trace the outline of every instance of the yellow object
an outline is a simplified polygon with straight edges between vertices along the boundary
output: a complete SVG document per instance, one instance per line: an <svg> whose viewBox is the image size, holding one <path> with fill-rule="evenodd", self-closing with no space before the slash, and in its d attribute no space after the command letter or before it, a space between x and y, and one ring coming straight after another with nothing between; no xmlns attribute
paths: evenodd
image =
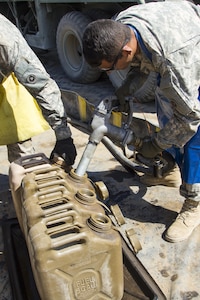
<svg viewBox="0 0 200 300"><path fill-rule="evenodd" d="M0 145L5 145L12 144L17 142L24 141L30 138L35 135L39 134L50 128L49 124L46 121L43 117L42 113L36 101L30 93L26 89L23 85L20 84L13 73L0 84Z"/></svg>
<svg viewBox="0 0 200 300"><path fill-rule="evenodd" d="M112 111L112 122L114 126L121 127L122 125L122 116L121 112L116 112Z"/></svg>
<svg viewBox="0 0 200 300"><path fill-rule="evenodd" d="M79 110L79 114L82 121L86 121L87 117L86 107L87 107L85 99L78 95Z"/></svg>

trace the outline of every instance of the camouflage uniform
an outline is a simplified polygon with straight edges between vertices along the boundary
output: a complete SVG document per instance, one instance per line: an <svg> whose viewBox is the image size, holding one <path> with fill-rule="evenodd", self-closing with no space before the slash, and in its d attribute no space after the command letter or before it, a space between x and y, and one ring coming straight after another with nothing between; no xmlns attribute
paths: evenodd
<svg viewBox="0 0 200 300"><path fill-rule="evenodd" d="M7 145L8 161L11 163L23 156L30 155L35 153L35 148L33 147L32 138L28 139L28 140L12 144Z"/></svg>
<svg viewBox="0 0 200 300"><path fill-rule="evenodd" d="M150 3L131 7L122 12L116 17L116 21L133 26L140 35L144 43L145 47L150 55L150 59L142 48L140 54L135 57L132 64L140 67L141 71L148 73L153 70L159 74L159 84L156 92L160 97L162 102L162 97L168 100L170 104L171 116L156 136L156 140L159 146L164 149L174 146L179 148L184 147L184 154L183 159L185 160L183 168L183 183L181 187L181 193L186 197L200 202L200 167L196 167L199 163L200 157L200 129L198 129L200 124L200 103L198 99L198 91L200 84L200 6L186 1L168 1L160 3ZM196 160L192 161L194 155L187 155L188 148L194 148ZM195 168L192 168L196 164Z"/></svg>
<svg viewBox="0 0 200 300"><path fill-rule="evenodd" d="M8 77L13 72L19 81L30 93L37 101L42 111L44 117L55 132L57 140L62 140L71 136L70 128L67 125L66 117L63 104L61 98L60 90L54 80L50 78L50 77L37 57L26 42L18 29L8 20L4 16L0 14L0 82L2 82L3 78Z"/></svg>

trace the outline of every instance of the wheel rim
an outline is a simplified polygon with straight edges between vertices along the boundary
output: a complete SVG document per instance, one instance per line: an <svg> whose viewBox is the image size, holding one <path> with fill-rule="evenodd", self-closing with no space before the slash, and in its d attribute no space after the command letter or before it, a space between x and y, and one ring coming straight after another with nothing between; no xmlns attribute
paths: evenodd
<svg viewBox="0 0 200 300"><path fill-rule="evenodd" d="M64 59L69 67L72 69L76 72L81 69L81 68L83 61L82 49L81 44L78 38L75 36L73 31L69 31L65 33L63 41L63 51ZM70 46L70 47L68 46L69 44Z"/></svg>

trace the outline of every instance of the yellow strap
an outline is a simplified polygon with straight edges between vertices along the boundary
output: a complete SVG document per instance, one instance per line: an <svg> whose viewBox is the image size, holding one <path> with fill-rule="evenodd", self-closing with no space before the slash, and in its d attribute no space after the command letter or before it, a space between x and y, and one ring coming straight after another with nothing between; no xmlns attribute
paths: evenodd
<svg viewBox="0 0 200 300"><path fill-rule="evenodd" d="M86 100L79 95L78 96L79 112L80 119L83 121L86 121L87 117L86 104Z"/></svg>

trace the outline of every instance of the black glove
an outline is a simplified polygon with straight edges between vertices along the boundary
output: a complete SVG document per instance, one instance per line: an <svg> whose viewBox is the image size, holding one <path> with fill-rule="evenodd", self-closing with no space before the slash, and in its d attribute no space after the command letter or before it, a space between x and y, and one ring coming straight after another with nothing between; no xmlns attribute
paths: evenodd
<svg viewBox="0 0 200 300"><path fill-rule="evenodd" d="M137 146L136 149L136 150L145 157L148 158L154 158L157 154L161 153L164 149L160 148L154 139L152 140L146 140L148 141L143 140L138 148Z"/></svg>
<svg viewBox="0 0 200 300"><path fill-rule="evenodd" d="M65 163L69 166L73 165L77 154L75 146L71 137L68 138L64 140L60 140L56 141L55 147L51 153L50 157L51 161L54 157L54 155L56 155L64 159Z"/></svg>

